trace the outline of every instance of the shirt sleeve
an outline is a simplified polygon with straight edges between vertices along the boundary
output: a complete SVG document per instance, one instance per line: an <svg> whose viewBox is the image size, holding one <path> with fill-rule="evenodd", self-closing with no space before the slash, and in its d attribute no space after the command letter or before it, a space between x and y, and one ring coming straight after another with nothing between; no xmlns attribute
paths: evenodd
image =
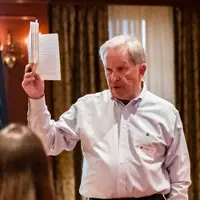
<svg viewBox="0 0 200 200"><path fill-rule="evenodd" d="M34 131L41 139L44 145L48 155L56 155L60 153L61 151L65 150L69 151L73 149L76 145L76 143L80 140L79 136L76 132L77 122L77 113L76 106L72 105L70 109L67 112L63 113L57 122L51 119L51 116L48 110L45 102L45 98L43 96L43 98L35 100L33 99L29 99L28 113L27 117L28 121L28 124L32 131Z"/></svg>
<svg viewBox="0 0 200 200"><path fill-rule="evenodd" d="M173 137L171 144L168 148L167 151L165 162L166 170L167 168L170 178L171 186L171 190L169 195L167 199L170 200L188 200L188 189L191 183L190 170L190 162L189 155L185 138L182 123L178 111L176 114L176 119Z"/></svg>

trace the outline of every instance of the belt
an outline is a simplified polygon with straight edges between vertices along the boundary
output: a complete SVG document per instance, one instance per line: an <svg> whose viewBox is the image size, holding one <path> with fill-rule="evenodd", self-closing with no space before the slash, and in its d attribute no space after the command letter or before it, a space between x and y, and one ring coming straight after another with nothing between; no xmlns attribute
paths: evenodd
<svg viewBox="0 0 200 200"><path fill-rule="evenodd" d="M136 198L132 197L124 198L115 198L107 199L93 198L87 198L87 200L165 200L165 197L161 194L153 194L155 195L144 197Z"/></svg>

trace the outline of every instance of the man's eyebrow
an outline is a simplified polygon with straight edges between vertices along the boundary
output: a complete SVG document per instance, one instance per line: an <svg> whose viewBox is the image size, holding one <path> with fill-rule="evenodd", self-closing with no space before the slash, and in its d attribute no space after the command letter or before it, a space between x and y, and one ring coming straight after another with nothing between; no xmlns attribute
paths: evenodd
<svg viewBox="0 0 200 200"><path fill-rule="evenodd" d="M120 66L121 65L128 66L128 63L124 61L120 62L117 64Z"/></svg>

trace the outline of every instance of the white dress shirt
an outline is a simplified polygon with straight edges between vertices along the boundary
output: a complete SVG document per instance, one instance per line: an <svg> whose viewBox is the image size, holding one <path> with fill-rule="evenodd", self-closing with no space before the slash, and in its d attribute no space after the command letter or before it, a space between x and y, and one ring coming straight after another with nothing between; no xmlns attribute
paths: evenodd
<svg viewBox="0 0 200 200"><path fill-rule="evenodd" d="M169 200L188 200L187 190L190 184L190 162L181 120L178 112L173 105L149 92L144 84L143 89L139 96L131 101L126 105L111 97L111 94L109 90L94 94L87 95L79 99L68 111L61 115L60 119L56 122L50 119L51 117L47 109L44 98L37 100L30 100L28 116L29 127L42 136L44 143L49 155L56 155L65 150L69 151L73 149L78 141L81 140L81 145L84 158L82 176L82 181L80 187L80 194L86 197L105 198L136 197L140 197L149 196L156 193L161 194L169 194Z"/></svg>

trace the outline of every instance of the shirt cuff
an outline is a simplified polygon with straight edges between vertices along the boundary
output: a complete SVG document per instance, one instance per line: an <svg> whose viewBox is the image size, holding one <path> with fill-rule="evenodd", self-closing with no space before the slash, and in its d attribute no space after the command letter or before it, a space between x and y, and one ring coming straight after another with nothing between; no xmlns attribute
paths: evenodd
<svg viewBox="0 0 200 200"><path fill-rule="evenodd" d="M46 109L46 103L44 95L42 98L38 99L33 99L29 98L29 101L31 110L36 111L42 110Z"/></svg>

